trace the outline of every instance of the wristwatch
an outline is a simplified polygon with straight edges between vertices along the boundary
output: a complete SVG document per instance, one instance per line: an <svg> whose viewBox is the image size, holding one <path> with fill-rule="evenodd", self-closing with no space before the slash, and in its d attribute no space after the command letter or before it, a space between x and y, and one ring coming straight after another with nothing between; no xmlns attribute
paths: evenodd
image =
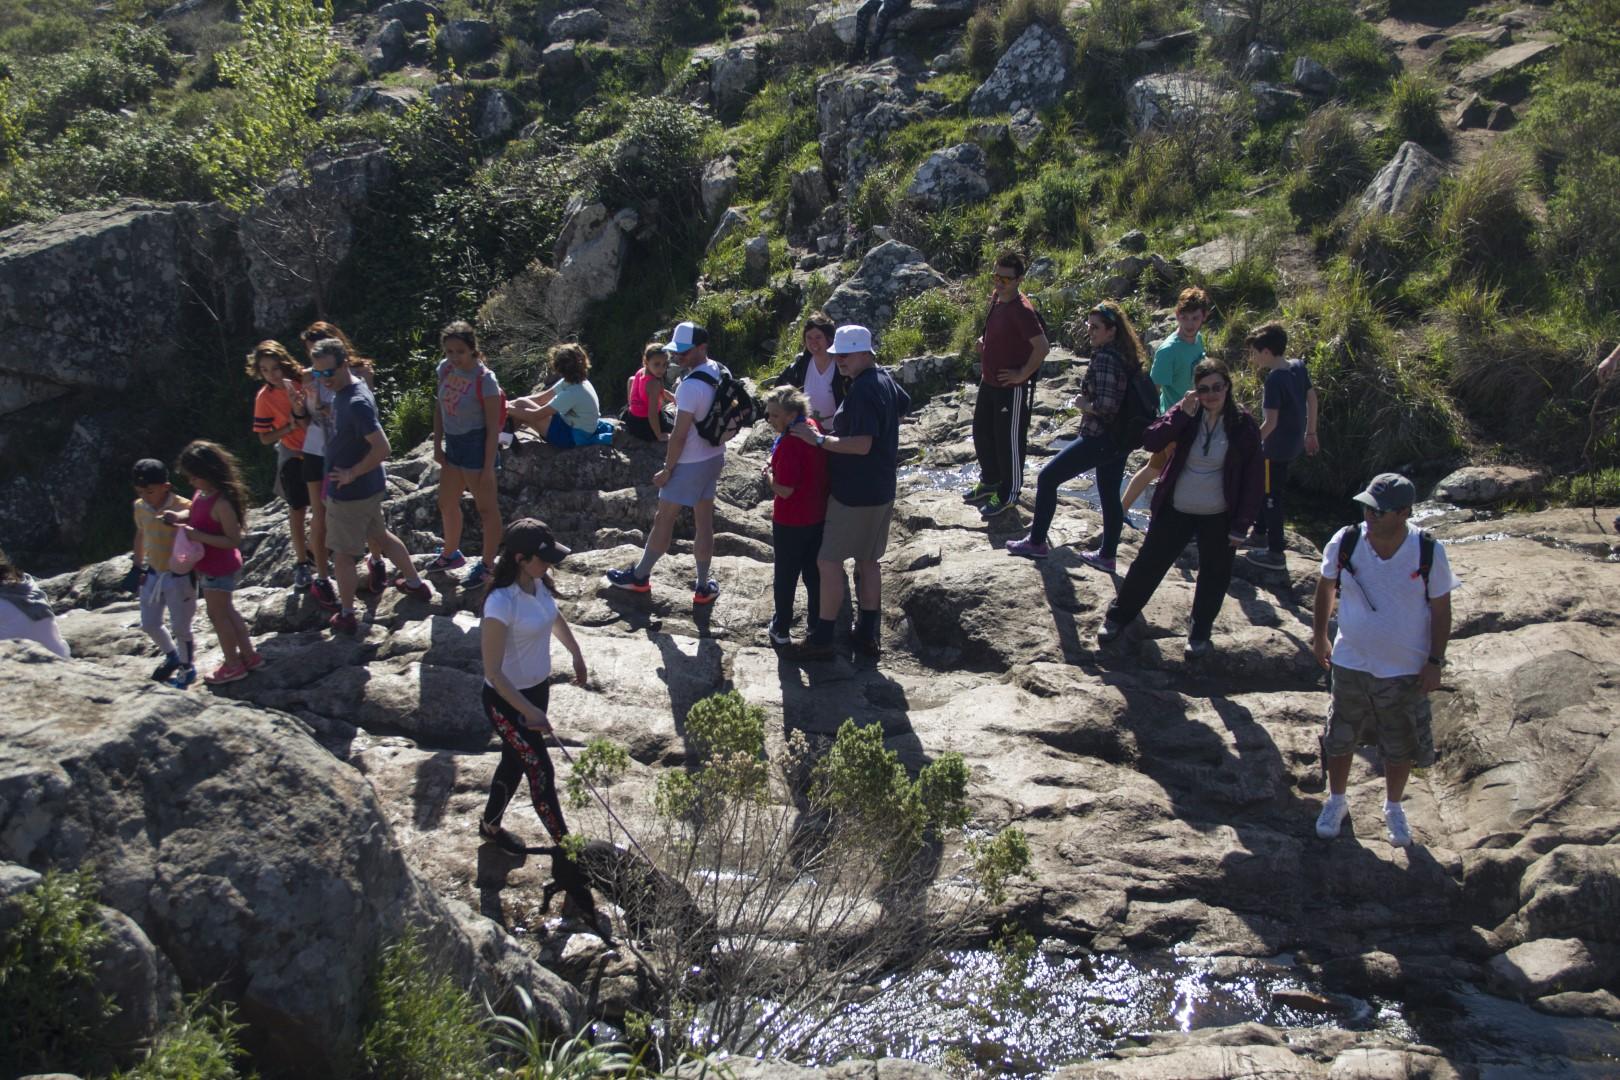
<svg viewBox="0 0 1620 1080"><path fill-rule="evenodd" d="M817 432L815 439L815 445L818 447L823 447L827 437L825 433Z"/></svg>
<svg viewBox="0 0 1620 1080"><path fill-rule="evenodd" d="M1428 656L1428 663L1438 668L1444 668L1447 664L1445 657Z"/></svg>

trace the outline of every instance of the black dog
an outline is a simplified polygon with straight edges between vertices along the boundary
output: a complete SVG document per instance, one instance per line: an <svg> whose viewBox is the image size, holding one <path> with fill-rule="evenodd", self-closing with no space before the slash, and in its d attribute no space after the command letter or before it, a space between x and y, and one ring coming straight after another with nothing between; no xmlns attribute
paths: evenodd
<svg viewBox="0 0 1620 1080"><path fill-rule="evenodd" d="M594 903L593 886L623 910L631 936L644 940L650 931L660 928L671 929L697 959L707 958L719 940L713 917L705 915L684 886L637 853L600 840L589 841L571 858L562 846L529 847L527 853L551 855L553 878L542 890L542 910L546 910L559 891L599 929L603 922ZM611 937L597 929L600 936L612 945Z"/></svg>

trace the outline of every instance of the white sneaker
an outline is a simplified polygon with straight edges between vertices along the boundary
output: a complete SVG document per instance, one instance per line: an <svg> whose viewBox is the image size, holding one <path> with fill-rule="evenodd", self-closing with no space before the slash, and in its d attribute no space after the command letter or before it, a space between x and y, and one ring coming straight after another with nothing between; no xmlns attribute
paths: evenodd
<svg viewBox="0 0 1620 1080"><path fill-rule="evenodd" d="M1386 802L1384 812L1387 831L1390 842L1395 847L1406 847L1412 844L1413 838L1402 806L1398 803Z"/></svg>
<svg viewBox="0 0 1620 1080"><path fill-rule="evenodd" d="M1323 839L1333 839L1339 835L1342 824L1348 813L1348 801L1345 795L1331 795L1324 804L1316 822L1316 834Z"/></svg>

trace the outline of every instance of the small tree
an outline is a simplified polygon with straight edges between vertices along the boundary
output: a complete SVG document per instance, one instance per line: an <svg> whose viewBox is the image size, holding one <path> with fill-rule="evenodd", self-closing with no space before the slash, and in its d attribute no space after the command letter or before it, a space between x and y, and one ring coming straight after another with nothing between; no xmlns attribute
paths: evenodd
<svg viewBox="0 0 1620 1080"><path fill-rule="evenodd" d="M331 11L329 6L318 7L310 0L241 0L241 40L236 46L217 55L221 81L238 91L232 105L198 145L199 164L220 199L237 211L255 204L262 189L290 165L301 168L320 81L336 62L337 51L330 37Z"/></svg>
<svg viewBox="0 0 1620 1080"><path fill-rule="evenodd" d="M1027 869L1030 854L1022 833L1010 828L988 839L968 840L967 768L960 755L946 754L911 775L884 743L880 727L847 721L819 754L799 731L790 734L780 758L767 757L763 711L732 692L697 702L685 718L693 759L688 769L661 776L656 799L658 834L644 839L643 849L678 889L665 887L656 917L645 920L636 947L652 976L648 1018L637 1022L664 1063L694 1051L786 1056L802 1051L885 978L926 969L942 949L984 932L989 906L1004 902L1006 882ZM574 768L600 792L624 763L609 747L591 747ZM588 797L581 783L570 792L579 806Z"/></svg>

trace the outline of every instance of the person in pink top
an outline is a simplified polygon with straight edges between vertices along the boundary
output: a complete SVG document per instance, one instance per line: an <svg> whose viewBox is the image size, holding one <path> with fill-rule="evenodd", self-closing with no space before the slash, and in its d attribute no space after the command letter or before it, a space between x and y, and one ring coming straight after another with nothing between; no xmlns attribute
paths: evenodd
<svg viewBox="0 0 1620 1080"><path fill-rule="evenodd" d="M184 447L176 463L176 468L195 489L188 511L170 510L161 515L165 524L183 528L187 536L207 549L195 568L209 618L220 641L223 663L203 680L211 686L239 681L266 662L253 648L245 621L234 608L233 597L243 563L240 549L249 495L237 461L228 451L212 442L197 440Z"/></svg>
<svg viewBox="0 0 1620 1080"><path fill-rule="evenodd" d="M802 577L807 593L808 626L814 627L819 616L820 575L817 564L824 528L829 488L825 450L809 442L784 436L798 423L807 423L816 433L821 430L809 413L810 403L804 392L792 386L780 386L766 398L766 419L778 435L764 470L775 497L772 510L772 531L774 552L774 617L767 630L772 646L790 646L794 600L798 582Z"/></svg>
<svg viewBox="0 0 1620 1080"><path fill-rule="evenodd" d="M642 365L627 381L627 407L624 419L625 430L638 439L650 442L668 442L673 418L664 412L665 406L673 402L674 396L664 381L668 366L668 354L664 352L662 341L648 343L644 350Z"/></svg>

